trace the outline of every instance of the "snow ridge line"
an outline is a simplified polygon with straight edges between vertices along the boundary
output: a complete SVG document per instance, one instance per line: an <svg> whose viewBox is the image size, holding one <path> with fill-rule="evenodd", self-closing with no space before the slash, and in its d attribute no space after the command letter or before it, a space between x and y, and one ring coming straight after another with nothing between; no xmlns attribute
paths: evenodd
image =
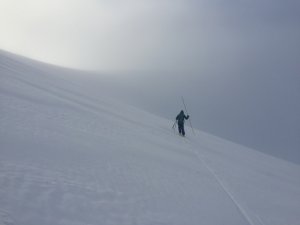
<svg viewBox="0 0 300 225"><path fill-rule="evenodd" d="M211 174L215 179L217 182L235 205L245 219L249 225L254 225L257 223L254 223L250 217L244 209L236 199L229 189L224 183L218 176L214 170L209 166L208 165L198 151L193 151L191 148L191 150L202 163L204 166Z"/></svg>

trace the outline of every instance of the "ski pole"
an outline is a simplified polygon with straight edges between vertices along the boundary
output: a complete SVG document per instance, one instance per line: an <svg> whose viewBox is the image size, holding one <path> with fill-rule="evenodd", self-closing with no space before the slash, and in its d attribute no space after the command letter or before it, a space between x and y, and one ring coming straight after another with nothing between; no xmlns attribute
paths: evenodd
<svg viewBox="0 0 300 225"><path fill-rule="evenodd" d="M175 121L172 127L174 130L176 126L176 121Z"/></svg>
<svg viewBox="0 0 300 225"><path fill-rule="evenodd" d="M182 101L186 111L189 116L187 109L186 104L185 104L183 96L181 97L182 99ZM192 126L191 120L189 117L189 122L192 129L193 134L195 135L195 134L194 130Z"/></svg>
<svg viewBox="0 0 300 225"><path fill-rule="evenodd" d="M176 122L177 121L175 121L172 127L172 128L174 132L175 135Z"/></svg>

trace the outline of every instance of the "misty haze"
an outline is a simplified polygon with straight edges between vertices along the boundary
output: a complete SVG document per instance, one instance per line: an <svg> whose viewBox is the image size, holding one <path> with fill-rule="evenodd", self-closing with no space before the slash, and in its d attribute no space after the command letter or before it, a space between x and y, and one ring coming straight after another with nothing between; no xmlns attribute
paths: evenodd
<svg viewBox="0 0 300 225"><path fill-rule="evenodd" d="M219 224L284 225L299 223L300 131L300 2L289 0L242 1L238 0L169 0L161 1L139 0L76 0L2 0L0 11L0 201L5 203L0 209L0 224L56 224ZM182 109L187 116L184 126L186 136L178 136L181 125L176 117Z"/></svg>

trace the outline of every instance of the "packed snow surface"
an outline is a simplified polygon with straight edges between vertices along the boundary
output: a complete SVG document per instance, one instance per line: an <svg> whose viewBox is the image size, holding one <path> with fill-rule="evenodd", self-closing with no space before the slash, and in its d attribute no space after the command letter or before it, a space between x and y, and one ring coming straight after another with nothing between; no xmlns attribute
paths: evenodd
<svg viewBox="0 0 300 225"><path fill-rule="evenodd" d="M199 131L195 131L195 136L187 126L187 138L180 137L172 129L173 121L158 117L139 109L106 97L104 93L92 94L87 85L73 78L70 71L27 60L4 52L0 52L0 225L171 225L300 225L300 166L258 152ZM82 76L82 80L89 78Z"/></svg>

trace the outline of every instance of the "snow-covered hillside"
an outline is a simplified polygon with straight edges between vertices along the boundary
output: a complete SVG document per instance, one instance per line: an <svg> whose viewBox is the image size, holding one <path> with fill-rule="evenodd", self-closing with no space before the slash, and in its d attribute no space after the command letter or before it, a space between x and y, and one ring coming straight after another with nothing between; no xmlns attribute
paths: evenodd
<svg viewBox="0 0 300 225"><path fill-rule="evenodd" d="M261 225L300 225L300 167L196 130L195 136L187 129L187 138L180 137L171 129L173 122L159 117L107 97L100 90L97 96L82 82L86 77L73 79L71 70L57 68L14 56L5 52L0 53L0 225L124 225Z"/></svg>

